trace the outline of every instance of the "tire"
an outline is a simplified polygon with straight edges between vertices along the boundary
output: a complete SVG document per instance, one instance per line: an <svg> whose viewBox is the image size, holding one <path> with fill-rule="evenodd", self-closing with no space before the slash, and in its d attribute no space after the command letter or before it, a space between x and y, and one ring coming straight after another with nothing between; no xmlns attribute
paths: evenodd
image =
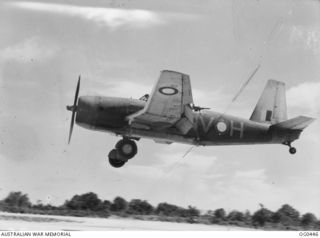
<svg viewBox="0 0 320 238"><path fill-rule="evenodd" d="M120 167L124 166L125 162L120 160L114 159L110 159L109 157L109 162L112 167L116 168L120 168Z"/></svg>
<svg viewBox="0 0 320 238"><path fill-rule="evenodd" d="M290 154L295 154L296 152L296 148L292 147L289 149Z"/></svg>
<svg viewBox="0 0 320 238"><path fill-rule="evenodd" d="M123 139L118 142L115 147L116 147L117 152L120 156L121 157L128 159L130 159L134 157L137 153L137 147L136 143L132 140L127 139Z"/></svg>
<svg viewBox="0 0 320 238"><path fill-rule="evenodd" d="M113 150L111 150L108 156L110 165L113 167L118 168L122 167L126 162L126 161L121 160L117 159L117 152L114 148Z"/></svg>

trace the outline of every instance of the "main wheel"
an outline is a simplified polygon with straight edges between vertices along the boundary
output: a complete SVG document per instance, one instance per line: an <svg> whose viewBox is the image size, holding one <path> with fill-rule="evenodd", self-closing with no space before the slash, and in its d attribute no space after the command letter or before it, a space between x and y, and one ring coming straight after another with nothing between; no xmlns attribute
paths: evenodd
<svg viewBox="0 0 320 238"><path fill-rule="evenodd" d="M289 149L290 154L295 154L296 152L296 148L292 147Z"/></svg>
<svg viewBox="0 0 320 238"><path fill-rule="evenodd" d="M119 168L123 166L126 162L121 160L109 158L109 161L110 165L116 168Z"/></svg>
<svg viewBox="0 0 320 238"><path fill-rule="evenodd" d="M137 147L136 143L132 140L127 139L123 139L118 142L115 147L120 156L126 158L126 159L130 159L134 157L136 155L137 151Z"/></svg>
<svg viewBox="0 0 320 238"><path fill-rule="evenodd" d="M116 168L119 168L123 166L123 165L127 162L123 160L119 160L117 157L117 152L114 148L113 150L111 150L108 156L110 165Z"/></svg>

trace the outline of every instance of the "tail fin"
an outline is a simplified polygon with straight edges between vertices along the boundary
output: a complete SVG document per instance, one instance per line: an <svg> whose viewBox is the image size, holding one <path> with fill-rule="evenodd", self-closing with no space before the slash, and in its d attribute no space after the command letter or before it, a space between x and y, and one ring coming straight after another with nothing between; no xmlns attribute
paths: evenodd
<svg viewBox="0 0 320 238"><path fill-rule="evenodd" d="M312 123L315 119L313 118L303 116L299 116L294 118L272 125L271 127L275 129L287 129L298 130L302 130L304 129Z"/></svg>
<svg viewBox="0 0 320 238"><path fill-rule="evenodd" d="M268 80L267 85L266 85L262 94L250 118L250 120L258 122L263 122L267 123L274 124L287 120L287 110L285 92L285 84L282 82L274 80Z"/></svg>

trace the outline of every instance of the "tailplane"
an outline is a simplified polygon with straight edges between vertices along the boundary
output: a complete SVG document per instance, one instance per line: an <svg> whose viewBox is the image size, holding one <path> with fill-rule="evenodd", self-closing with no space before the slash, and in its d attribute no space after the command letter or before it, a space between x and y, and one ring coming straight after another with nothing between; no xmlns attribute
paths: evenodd
<svg viewBox="0 0 320 238"><path fill-rule="evenodd" d="M303 116L299 116L294 118L272 125L271 128L276 129L280 129L287 130L285 129L296 130L303 130L312 123L315 119L313 118Z"/></svg>
<svg viewBox="0 0 320 238"><path fill-rule="evenodd" d="M299 116L294 118L272 125L271 124L270 131L273 132L273 135L274 138L279 138L281 143L290 147L289 151L292 155L296 153L296 149L290 145L295 140L297 140L304 129L312 123L315 119L313 118L303 116Z"/></svg>
<svg viewBox="0 0 320 238"><path fill-rule="evenodd" d="M262 122L271 124L275 124L287 120L287 109L285 93L285 84L282 82L270 79L272 80L268 80L267 84L250 118L250 120L258 122Z"/></svg>

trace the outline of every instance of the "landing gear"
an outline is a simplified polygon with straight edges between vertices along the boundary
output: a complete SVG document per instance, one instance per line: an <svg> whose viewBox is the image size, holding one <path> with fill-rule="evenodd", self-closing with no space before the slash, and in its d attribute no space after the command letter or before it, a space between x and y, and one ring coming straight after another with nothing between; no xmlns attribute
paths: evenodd
<svg viewBox="0 0 320 238"><path fill-rule="evenodd" d="M137 146L135 142L134 141L127 138L125 138L121 140L116 144L115 149L111 150L108 156L110 165L116 168L119 168L123 166L127 161L135 156L137 152Z"/></svg>
<svg viewBox="0 0 320 238"><path fill-rule="evenodd" d="M289 146L289 153L291 154L295 154L296 152L296 148L291 146L291 142L285 142L282 144Z"/></svg>
<svg viewBox="0 0 320 238"><path fill-rule="evenodd" d="M296 152L296 148L294 147L293 147L289 148L290 155L291 154L295 154Z"/></svg>
<svg viewBox="0 0 320 238"><path fill-rule="evenodd" d="M113 167L118 168L122 167L122 166L127 162L119 159L118 159L117 155L117 151L114 149L112 150L111 150L108 156L109 160L109 162Z"/></svg>
<svg viewBox="0 0 320 238"><path fill-rule="evenodd" d="M128 139L122 139L115 146L117 151L120 156L126 158L127 160L132 158L136 155L137 151L137 147L136 143L132 140Z"/></svg>

